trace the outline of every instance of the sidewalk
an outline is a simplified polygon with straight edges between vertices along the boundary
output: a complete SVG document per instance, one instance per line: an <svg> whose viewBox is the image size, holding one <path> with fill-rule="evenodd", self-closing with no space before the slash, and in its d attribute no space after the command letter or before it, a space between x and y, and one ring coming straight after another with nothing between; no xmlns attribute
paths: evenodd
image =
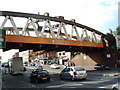
<svg viewBox="0 0 120 90"><path fill-rule="evenodd" d="M119 78L120 74L120 69L116 68L112 68L109 70L88 70L87 72L90 74L95 74L103 76L118 76Z"/></svg>
<svg viewBox="0 0 120 90"><path fill-rule="evenodd" d="M2 71L0 67L0 90L2 89Z"/></svg>

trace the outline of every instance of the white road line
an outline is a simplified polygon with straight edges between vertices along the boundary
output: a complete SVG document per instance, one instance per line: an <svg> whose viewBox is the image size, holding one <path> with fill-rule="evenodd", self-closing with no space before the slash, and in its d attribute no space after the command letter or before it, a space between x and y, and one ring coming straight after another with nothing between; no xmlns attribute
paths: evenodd
<svg viewBox="0 0 120 90"><path fill-rule="evenodd" d="M97 87L100 88L107 88L105 87Z"/></svg>
<svg viewBox="0 0 120 90"><path fill-rule="evenodd" d="M34 88L38 88L36 86L29 83L25 83L27 84L33 87Z"/></svg>

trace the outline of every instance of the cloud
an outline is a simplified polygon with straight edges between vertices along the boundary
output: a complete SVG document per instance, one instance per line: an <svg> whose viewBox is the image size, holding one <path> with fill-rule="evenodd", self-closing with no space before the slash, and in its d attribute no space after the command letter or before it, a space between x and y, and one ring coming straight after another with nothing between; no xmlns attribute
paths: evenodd
<svg viewBox="0 0 120 90"><path fill-rule="evenodd" d="M45 12L49 12L51 16L64 16L66 20L67 19L76 19L77 22L88 26L102 31L104 27L102 26L105 25L105 24L113 21L117 18L118 4L118 0L40 0L36 0L33 2L34 1L24 0L19 0L21 1L14 0L6 1L8 0L6 0L0 1L3 3L0 7L2 10L12 11L16 11L30 13L36 13L40 12L40 14L44 14ZM7 6L4 6L5 5Z"/></svg>
<svg viewBox="0 0 120 90"><path fill-rule="evenodd" d="M20 50L15 49L17 50L14 49L4 52L0 49L1 56L0 54L1 57L2 55L2 60L0 61L5 62L9 61L7 60L11 58L12 58L12 57L15 53L19 51ZM6 57L6 55L7 55L7 56Z"/></svg>
<svg viewBox="0 0 120 90"><path fill-rule="evenodd" d="M31 0L1 0L1 2L0 9L4 11L14 11L21 12L32 13L36 13L40 12L40 14L44 14L45 12L49 12L50 14L50 16L64 16L66 20L67 19L69 20L72 19L76 19L76 22L80 23L87 26L94 28L105 33L107 32L107 29L112 28L114 28L113 29L117 27L118 9L118 0L33 0L35 1ZM6 60L6 54L10 57L14 54L14 52L3 53L3 59ZM1 26L1 21L4 21L0 19L0 24Z"/></svg>

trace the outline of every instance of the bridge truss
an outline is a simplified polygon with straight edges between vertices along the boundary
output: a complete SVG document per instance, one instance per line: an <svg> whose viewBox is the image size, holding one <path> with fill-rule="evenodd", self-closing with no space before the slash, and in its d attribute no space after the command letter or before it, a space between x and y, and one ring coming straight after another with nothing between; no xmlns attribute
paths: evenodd
<svg viewBox="0 0 120 90"><path fill-rule="evenodd" d="M103 37L106 35L94 29L84 25L80 24L75 21L75 19L69 20L65 20L63 16L52 17L48 15L50 14L48 13L43 14L45 15L34 14L26 13L16 12L4 11L0 11L0 15L2 18L4 17L3 21L0 27L0 29L5 29L7 32L7 42L26 43L30 43L30 41L28 42L23 42L16 39L18 41L14 41L13 37L12 36L16 37L23 38L23 36L27 36L23 39L30 37L30 38L32 37L36 39L43 39L44 41L40 41L36 43L39 44L49 44L62 45L78 46L93 47L103 47L102 41L102 37ZM16 18L22 18L26 19L24 21L26 22L18 22L24 24L22 27L18 27L17 25L18 21L17 20L15 21ZM12 27L6 27L5 25L9 19L10 23L11 22ZM52 43L50 43L50 40L52 40ZM56 44L55 41L55 40L57 40ZM32 43L34 43L33 40ZM44 42L45 40L47 42ZM82 44L85 43L84 45ZM66 41L66 45L65 43ZM38 38L35 38L36 37Z"/></svg>

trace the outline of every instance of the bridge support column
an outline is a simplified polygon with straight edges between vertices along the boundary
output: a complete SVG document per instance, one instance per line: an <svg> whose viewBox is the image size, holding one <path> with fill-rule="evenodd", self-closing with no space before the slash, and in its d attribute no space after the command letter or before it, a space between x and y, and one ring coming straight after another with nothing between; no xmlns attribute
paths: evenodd
<svg viewBox="0 0 120 90"><path fill-rule="evenodd" d="M94 65L98 63L99 64L108 65L106 66L114 67L114 66L116 62L115 58L114 60L115 57L113 57L115 55L111 53L112 57L110 58L107 58L106 55L106 51L97 51L91 52L93 51L89 52L83 52L85 53L81 52L82 53L78 54L72 58L72 59L76 66L83 66L85 68L89 70L93 70L94 69Z"/></svg>

